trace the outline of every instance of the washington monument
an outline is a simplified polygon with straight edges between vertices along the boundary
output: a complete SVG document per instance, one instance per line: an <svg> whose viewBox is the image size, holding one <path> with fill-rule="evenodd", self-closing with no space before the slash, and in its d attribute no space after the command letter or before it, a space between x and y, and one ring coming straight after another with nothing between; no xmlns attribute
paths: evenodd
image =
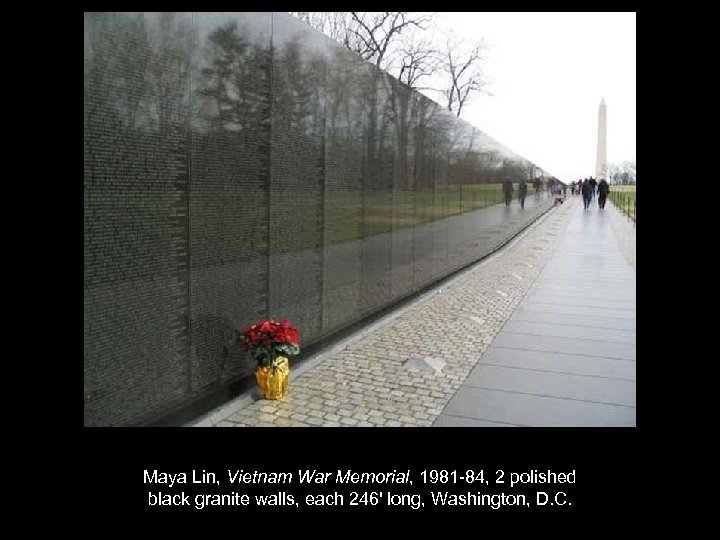
<svg viewBox="0 0 720 540"><path fill-rule="evenodd" d="M596 168L595 177L598 181L606 176L607 168L607 149L606 140L607 136L606 115L606 105L603 97L599 105L598 120L598 130L597 153Z"/></svg>

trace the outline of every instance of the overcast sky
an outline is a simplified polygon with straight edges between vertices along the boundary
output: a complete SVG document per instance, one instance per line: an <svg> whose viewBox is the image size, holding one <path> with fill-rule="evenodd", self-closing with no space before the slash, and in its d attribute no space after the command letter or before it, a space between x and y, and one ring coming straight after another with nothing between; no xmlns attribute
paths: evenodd
<svg viewBox="0 0 720 540"><path fill-rule="evenodd" d="M438 22L469 40L483 38L491 44L483 64L492 96L479 96L463 111L461 117L563 181L577 180L595 174L598 108L603 97L607 106L607 158L609 163L635 159L636 149L636 13L438 13Z"/></svg>

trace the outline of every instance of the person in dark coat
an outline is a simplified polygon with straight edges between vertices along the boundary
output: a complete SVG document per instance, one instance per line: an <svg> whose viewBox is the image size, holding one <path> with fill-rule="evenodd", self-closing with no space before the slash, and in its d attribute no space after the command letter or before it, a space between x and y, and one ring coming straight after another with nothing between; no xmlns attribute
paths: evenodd
<svg viewBox="0 0 720 540"><path fill-rule="evenodd" d="M597 188L598 192L598 204L600 209L604 209L606 201L607 196L610 190L609 185L603 177L598 184Z"/></svg>
<svg viewBox="0 0 720 540"><path fill-rule="evenodd" d="M502 187L504 195L505 200L505 204L509 207L511 200L512 196L513 188L512 184L509 178L504 179Z"/></svg>
<svg viewBox="0 0 720 540"><path fill-rule="evenodd" d="M527 193L527 185L524 179L521 179L519 182L518 192L518 196L521 208L524 208L524 203Z"/></svg>
<svg viewBox="0 0 720 540"><path fill-rule="evenodd" d="M592 198L592 185L588 180L584 180L582 187L582 195L583 197L584 209L588 209L590 205Z"/></svg>

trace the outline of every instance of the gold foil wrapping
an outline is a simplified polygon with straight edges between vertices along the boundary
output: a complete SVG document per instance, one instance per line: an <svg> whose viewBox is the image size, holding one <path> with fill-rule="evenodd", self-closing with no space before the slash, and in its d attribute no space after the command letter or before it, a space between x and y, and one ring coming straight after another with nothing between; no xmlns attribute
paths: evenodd
<svg viewBox="0 0 720 540"><path fill-rule="evenodd" d="M276 400L284 398L287 394L289 378L289 362L287 358L278 356L276 360L275 367L258 367L255 372L256 379L261 393L265 399Z"/></svg>

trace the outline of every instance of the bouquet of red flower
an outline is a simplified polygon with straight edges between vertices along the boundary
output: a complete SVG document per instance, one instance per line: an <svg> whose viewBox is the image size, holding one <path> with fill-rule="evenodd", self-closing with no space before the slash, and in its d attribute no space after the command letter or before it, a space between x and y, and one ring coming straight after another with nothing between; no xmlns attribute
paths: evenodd
<svg viewBox="0 0 720 540"><path fill-rule="evenodd" d="M247 328L239 337L238 341L246 352L248 351L259 367L276 367L277 358L282 356L289 357L296 355L300 350L298 345L299 333L297 329L291 326L288 320L284 319L279 321L270 320L256 323Z"/></svg>

